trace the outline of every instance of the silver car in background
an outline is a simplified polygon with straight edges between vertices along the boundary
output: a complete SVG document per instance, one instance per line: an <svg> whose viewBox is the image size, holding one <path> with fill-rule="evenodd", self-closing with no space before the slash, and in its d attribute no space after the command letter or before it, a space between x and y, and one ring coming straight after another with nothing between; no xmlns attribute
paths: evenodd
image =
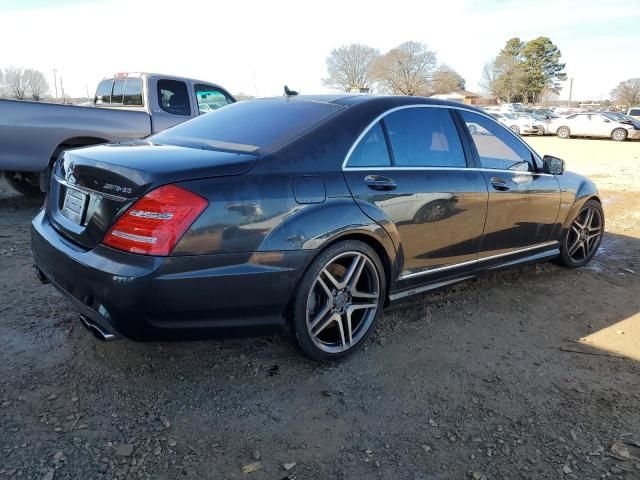
<svg viewBox="0 0 640 480"><path fill-rule="evenodd" d="M627 139L640 139L640 127L637 123L630 120L626 120L615 114L607 112L591 113L575 113L563 118L557 119L551 122L551 127L560 138L569 138L573 136L608 138L617 141L623 141Z"/></svg>
<svg viewBox="0 0 640 480"><path fill-rule="evenodd" d="M522 135L527 134L540 134L540 127L534 124L532 120L526 117L520 117L515 114L507 113L489 112L493 117L506 126L515 133Z"/></svg>

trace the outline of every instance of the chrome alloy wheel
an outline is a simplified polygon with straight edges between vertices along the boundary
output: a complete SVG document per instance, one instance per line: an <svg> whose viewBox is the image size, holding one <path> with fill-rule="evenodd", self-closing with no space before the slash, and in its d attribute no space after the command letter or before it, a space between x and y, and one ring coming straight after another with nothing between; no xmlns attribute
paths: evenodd
<svg viewBox="0 0 640 480"><path fill-rule="evenodd" d="M380 279L376 267L369 257L360 252L349 251L340 254L333 258L321 269L312 286L307 299L306 322L308 332L315 345L322 350L329 353L341 353L356 345L368 331L377 314L380 292Z"/></svg>
<svg viewBox="0 0 640 480"><path fill-rule="evenodd" d="M593 256L598 248L602 237L603 229L603 220L600 210L590 205L586 205L580 212L572 223L566 239L567 254L573 262L581 262Z"/></svg>

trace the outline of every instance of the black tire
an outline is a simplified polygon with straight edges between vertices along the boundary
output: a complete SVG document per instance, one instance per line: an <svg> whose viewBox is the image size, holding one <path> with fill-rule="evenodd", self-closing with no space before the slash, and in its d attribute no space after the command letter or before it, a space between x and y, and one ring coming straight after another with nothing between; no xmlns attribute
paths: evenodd
<svg viewBox="0 0 640 480"><path fill-rule="evenodd" d="M611 135L611 139L615 141L625 141L627 138L628 133L625 129L621 128L617 128L612 131Z"/></svg>
<svg viewBox="0 0 640 480"><path fill-rule="evenodd" d="M562 126L557 129L556 133L559 138L566 139L570 138L570 131L569 127L565 126Z"/></svg>
<svg viewBox="0 0 640 480"><path fill-rule="evenodd" d="M520 130L519 126L515 125L513 125L509 127L511 131L512 131L517 134L520 135Z"/></svg>
<svg viewBox="0 0 640 480"><path fill-rule="evenodd" d="M569 268L576 268L584 266L595 256L604 236L605 220L604 213L601 204L597 200L593 199L586 202L580 209L563 235L560 248L561 254L558 259L558 263ZM586 215L589 211L593 212L592 220L588 220ZM581 241L586 244L575 249L576 243ZM593 236L593 243L589 244L589 236Z"/></svg>
<svg viewBox="0 0 640 480"><path fill-rule="evenodd" d="M5 171L4 174L6 180L14 190L28 197L40 197L44 195L40 188L39 174L31 172L15 172Z"/></svg>
<svg viewBox="0 0 640 480"><path fill-rule="evenodd" d="M365 243L357 240L347 240L332 245L322 252L310 265L300 281L293 300L290 321L293 328L293 336L301 349L308 357L316 361L331 361L345 357L360 348L374 329L375 324L381 313L386 296L386 279L383 265L375 250ZM343 300L341 290L336 291L326 277L322 278L326 270L342 266L338 263L344 259L345 265L351 265L350 254L354 260L361 257L363 265L355 279L356 284L362 286L359 282L363 277L366 283L376 287L377 299L365 300L376 307L351 311L349 315L353 340L347 347L344 339L352 338L348 330L345 335L347 313L341 314L338 321L331 321L329 317L337 316L338 299ZM320 335L329 335L334 331L337 336L342 335L342 343L334 347L329 341L324 342ZM318 333L312 335L313 326L312 317L321 318L319 312L327 310L322 321L315 324L329 324L324 328L320 328ZM325 285L330 285L333 293L323 289L320 283L321 279ZM319 291L326 298L322 306L317 297ZM349 269L344 265L345 277L336 276L336 279L344 280ZM360 287L356 295L367 294ZM363 311L359 320L354 312ZM345 350L341 351L326 351L331 348ZM350 299L354 305L361 300Z"/></svg>

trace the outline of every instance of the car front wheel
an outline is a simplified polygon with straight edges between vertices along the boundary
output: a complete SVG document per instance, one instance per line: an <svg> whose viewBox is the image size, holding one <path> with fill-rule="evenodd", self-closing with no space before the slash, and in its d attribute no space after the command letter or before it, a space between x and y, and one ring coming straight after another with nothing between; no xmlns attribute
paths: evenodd
<svg viewBox="0 0 640 480"><path fill-rule="evenodd" d="M621 128L616 128L611 134L611 139L615 141L622 141L626 140L627 136L627 132L625 129Z"/></svg>
<svg viewBox="0 0 640 480"><path fill-rule="evenodd" d="M568 127L564 126L557 129L557 136L563 139L567 139L570 138L570 131Z"/></svg>
<svg viewBox="0 0 640 480"><path fill-rule="evenodd" d="M515 125L511 125L510 128L514 133L519 134L520 134L520 130L519 126Z"/></svg>
<svg viewBox="0 0 640 480"><path fill-rule="evenodd" d="M304 275L294 298L293 313L293 326L296 340L306 355L315 360L326 361L337 359L348 355L360 347L372 331L375 323L382 309L386 292L386 284L383 266L376 252L368 244L355 240L349 240L332 245L315 259Z"/></svg>
<svg viewBox="0 0 640 480"><path fill-rule="evenodd" d="M601 206L599 202L595 200L589 200L585 204L579 211L565 234L561 247L560 263L567 267L572 268L580 267L586 265L595 255L601 243L604 232L604 214Z"/></svg>

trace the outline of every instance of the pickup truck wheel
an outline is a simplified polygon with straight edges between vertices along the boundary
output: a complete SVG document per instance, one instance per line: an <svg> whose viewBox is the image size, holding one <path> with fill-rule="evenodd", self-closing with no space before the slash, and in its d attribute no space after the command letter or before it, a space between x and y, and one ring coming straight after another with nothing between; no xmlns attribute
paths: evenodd
<svg viewBox="0 0 640 480"><path fill-rule="evenodd" d="M4 174L7 181L13 189L22 194L29 197L36 197L45 195L40 189L39 174L31 172L19 172L5 171Z"/></svg>

